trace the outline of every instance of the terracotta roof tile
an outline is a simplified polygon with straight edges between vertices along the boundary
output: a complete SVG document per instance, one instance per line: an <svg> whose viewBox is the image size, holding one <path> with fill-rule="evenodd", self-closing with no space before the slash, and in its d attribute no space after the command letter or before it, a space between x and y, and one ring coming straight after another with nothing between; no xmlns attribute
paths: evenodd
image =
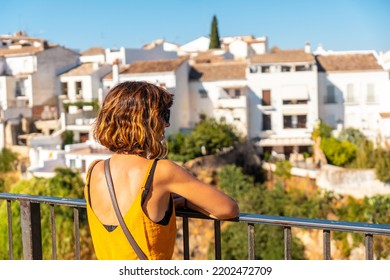
<svg viewBox="0 0 390 280"><path fill-rule="evenodd" d="M384 70L379 64L377 60L373 54L336 54L338 55L317 56L317 60L319 65L319 70L327 72L330 71L345 71L368 70Z"/></svg>
<svg viewBox="0 0 390 280"><path fill-rule="evenodd" d="M103 49L99 47L93 47L91 48L90 48L82 52L81 55L86 56L95 55L99 55L103 54L104 56L105 52L104 49Z"/></svg>
<svg viewBox="0 0 390 280"><path fill-rule="evenodd" d="M308 53L307 54L304 50L298 49L300 50L287 50L273 49L272 52L268 53L255 55L251 57L250 61L252 62L250 63L273 63L294 62L314 62L315 58L312 54Z"/></svg>
<svg viewBox="0 0 390 280"><path fill-rule="evenodd" d="M208 51L199 52L192 60L196 62L194 63L202 63L217 62L222 61L224 60L223 53L215 53L215 50L206 50Z"/></svg>
<svg viewBox="0 0 390 280"><path fill-rule="evenodd" d="M121 74L125 72L129 67L129 65L120 65L119 68L119 73ZM112 80L113 78L112 72L109 73L105 76L104 76L103 80Z"/></svg>
<svg viewBox="0 0 390 280"><path fill-rule="evenodd" d="M44 50L45 48L42 46L38 47L30 46L22 46L24 47L16 48L0 48L0 56L4 56L21 55L33 55Z"/></svg>
<svg viewBox="0 0 390 280"><path fill-rule="evenodd" d="M94 68L94 67L93 63L84 63L80 65L74 68L73 68L67 72L66 72L60 76L81 76L88 75L98 70L99 69Z"/></svg>
<svg viewBox="0 0 390 280"><path fill-rule="evenodd" d="M176 70L186 59L187 61L187 57L183 57L176 59L164 60L142 61L136 61L130 64L130 66L124 71L120 74L127 74L146 73L167 72L171 72Z"/></svg>
<svg viewBox="0 0 390 280"><path fill-rule="evenodd" d="M190 73L190 80L210 81L223 80L241 80L246 78L245 70L247 66L247 62L228 61L230 62L208 63L196 64L192 65Z"/></svg>
<svg viewBox="0 0 390 280"><path fill-rule="evenodd" d="M390 118L390 112L384 112L380 113L380 116L383 118Z"/></svg>

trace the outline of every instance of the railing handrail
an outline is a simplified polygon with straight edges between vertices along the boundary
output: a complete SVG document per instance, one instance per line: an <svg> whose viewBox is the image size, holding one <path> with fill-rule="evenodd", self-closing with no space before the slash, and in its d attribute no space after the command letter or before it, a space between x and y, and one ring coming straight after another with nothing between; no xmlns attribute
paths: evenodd
<svg viewBox="0 0 390 280"><path fill-rule="evenodd" d="M48 204L50 209L50 223L52 243L52 258L56 259L57 257L55 220L54 215L54 207L58 205L72 207L74 215L74 234L76 259L80 259L80 237L79 208L86 208L86 201L82 199L32 195L26 194L0 193L0 200L7 200L7 206L9 258L13 260L13 241L11 201L19 201L20 205L20 214L22 233L23 255L24 259L42 259L42 244L40 204ZM322 230L323 234L323 258L328 260L331 259L331 231L339 231L363 233L365 237L365 251L366 259L370 260L374 259L374 248L373 243L375 234L389 236L390 234L390 225L330 220L325 220L302 218L256 214L240 213L238 217L227 221L247 223L248 241L248 259L255 259L255 224L261 224L279 226L283 227L284 237L284 258L288 260L292 259L292 228L297 227L311 229ZM214 224L215 259L222 259L221 248L221 221L217 219L212 219L204 215L197 212L181 209L177 209L176 214L182 218L183 242L183 255L184 259L190 259L189 232L189 218L196 218L213 220Z"/></svg>
<svg viewBox="0 0 390 280"><path fill-rule="evenodd" d="M334 220L328 220L305 218L282 216L276 216L260 214L240 213L238 217L228 221L258 224L265 224L281 226L308 228L315 229L337 231L362 232L371 234L390 235L390 225L358 222L353 222ZM86 202L84 199L66 198L47 196L43 196L24 194L4 193L0 193L0 200L26 200L35 203L55 204L58 205L74 207L86 208ZM177 216L181 217L185 216L189 218L212 219L200 213L191 211L178 209L176 212Z"/></svg>
<svg viewBox="0 0 390 280"><path fill-rule="evenodd" d="M21 200L25 200L29 201L33 203L38 203L53 204L65 206L75 207L86 208L86 203L84 199L70 198L65 198L49 196L44 196L34 195L24 194L4 193L0 193L0 200L9 200L14 201Z"/></svg>

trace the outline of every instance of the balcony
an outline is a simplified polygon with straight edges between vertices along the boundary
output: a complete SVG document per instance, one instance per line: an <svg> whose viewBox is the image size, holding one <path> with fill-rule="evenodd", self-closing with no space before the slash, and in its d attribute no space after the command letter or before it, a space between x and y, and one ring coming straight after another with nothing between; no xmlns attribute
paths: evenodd
<svg viewBox="0 0 390 280"><path fill-rule="evenodd" d="M237 98L222 98L218 99L217 103L215 107L219 109L245 109L247 106L247 101L246 96L241 96Z"/></svg>
<svg viewBox="0 0 390 280"><path fill-rule="evenodd" d="M32 259L42 259L41 205L49 205L50 211L50 235L52 246L52 259L57 259L57 253L56 242L57 238L55 220L55 209L58 207L67 207L73 209L73 219L75 247L75 259L81 259L80 252L80 220L85 218L85 200L81 199L76 199L41 196L35 196L20 194L0 193L0 201L6 203L7 207L8 237L9 259L14 259L13 244L12 212L11 206L14 202L20 205L20 215L23 251L23 258L27 260ZM284 243L284 259L288 260L292 259L292 228L299 228L322 231L323 239L323 259L327 260L331 260L331 241L330 234L335 231L360 233L365 237L365 259L370 260L374 259L374 235L379 236L390 236L390 225L336 221L287 217L240 213L239 217L228 222L234 222L246 224L248 236L246 243L249 261L255 259L255 244L254 240L255 232L255 224L283 227L284 231L284 239L279 241ZM187 260L190 259L189 224L189 219L211 219L195 212L181 210L177 210L177 218L182 220L182 227L178 229L183 231L183 259ZM214 237L215 243L214 247L215 259L222 259L221 252L221 220L214 220Z"/></svg>

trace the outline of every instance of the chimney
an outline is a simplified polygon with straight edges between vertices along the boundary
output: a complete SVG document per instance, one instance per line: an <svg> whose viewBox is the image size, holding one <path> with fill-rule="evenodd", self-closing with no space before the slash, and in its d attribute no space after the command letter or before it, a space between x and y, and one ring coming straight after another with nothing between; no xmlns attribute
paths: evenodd
<svg viewBox="0 0 390 280"><path fill-rule="evenodd" d="M112 67L112 71L113 83L115 85L119 83L119 62L117 58L113 63Z"/></svg>
<svg viewBox="0 0 390 280"><path fill-rule="evenodd" d="M92 63L92 65L93 67L92 66L93 70L98 70L100 65L100 63L95 61L95 62Z"/></svg>
<svg viewBox="0 0 390 280"><path fill-rule="evenodd" d="M305 53L311 53L311 47L309 42L306 42L305 44L305 48L304 49Z"/></svg>

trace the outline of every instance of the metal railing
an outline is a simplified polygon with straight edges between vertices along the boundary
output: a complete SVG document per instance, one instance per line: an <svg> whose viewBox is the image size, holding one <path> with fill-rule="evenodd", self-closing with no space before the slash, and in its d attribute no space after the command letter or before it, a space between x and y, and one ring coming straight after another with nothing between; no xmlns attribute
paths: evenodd
<svg viewBox="0 0 390 280"><path fill-rule="evenodd" d="M12 215L11 203L19 201L20 207L23 253L23 259L42 259L41 213L40 208L41 204L48 204L50 208L50 223L52 247L52 258L57 260L56 243L55 210L55 206L65 206L73 208L73 216L75 248L75 253L76 259L80 259L80 210L86 207L85 199L76 199L53 197L5 193L0 193L0 201L5 200L7 204L8 236L9 259L14 259L13 250ZM365 258L369 260L374 259L374 252L373 248L374 235L386 236L390 236L390 226L381 224L375 224L313 219L287 217L240 213L239 217L229 221L234 222L247 223L248 241L247 239L248 259L255 259L255 224L271 225L283 227L284 231L284 259L288 260L292 259L292 228L300 228L322 230L323 234L323 259L331 260L331 232L335 231L359 233L364 234L365 238ZM183 243L183 251L184 259L190 259L189 228L189 219L211 219L199 213L186 210L176 210L176 216L182 217ZM215 259L221 259L221 220L213 220L214 225Z"/></svg>

